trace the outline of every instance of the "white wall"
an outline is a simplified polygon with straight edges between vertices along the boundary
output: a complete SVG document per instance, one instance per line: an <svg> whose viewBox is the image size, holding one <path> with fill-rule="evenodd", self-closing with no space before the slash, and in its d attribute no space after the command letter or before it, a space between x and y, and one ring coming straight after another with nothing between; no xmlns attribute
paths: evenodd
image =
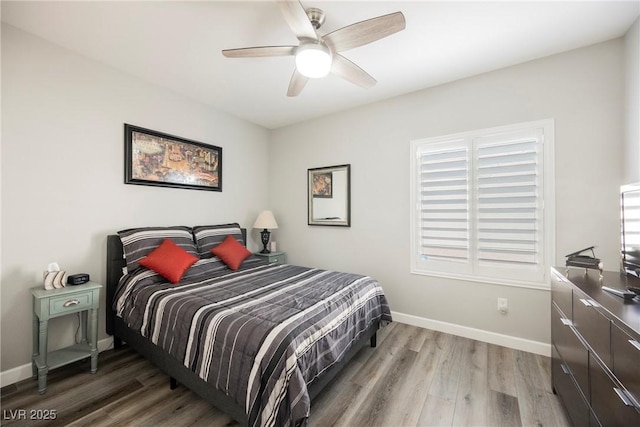
<svg viewBox="0 0 640 427"><path fill-rule="evenodd" d="M550 342L550 296L548 291L413 275L409 273L409 162L410 140L547 118L555 118L556 208L556 264L563 265L565 254L594 244L608 269L617 270L619 236L618 190L621 180L623 121L623 41L619 39L414 93L273 131L271 138L269 181L272 187L290 190L272 193L270 201L279 224L279 249L287 252L288 262L367 274L379 279L387 294L392 310L418 323L474 335L473 327L498 340L504 336L538 343L538 349ZM352 228L308 227L306 221L306 169L351 163L352 201ZM505 317L496 311L497 297L508 297L510 311Z"/></svg>
<svg viewBox="0 0 640 427"><path fill-rule="evenodd" d="M640 19L637 19L624 38L625 56L625 124L624 147L624 177L623 184L627 184L640 182L640 64Z"/></svg>
<svg viewBox="0 0 640 427"><path fill-rule="evenodd" d="M268 131L63 49L9 26L2 24L2 189L1 344L2 372L31 362L31 297L29 288L39 285L43 268L53 260L70 273L88 272L93 280L105 283L106 235L124 228L148 225L195 225L236 221L249 228L260 211L267 208L267 171ZM223 192L217 192L124 185L124 122L223 147ZM50 321L50 349L69 344L78 321L71 316ZM105 337L103 292L100 316L100 339ZM253 249L257 249L257 235L251 233Z"/></svg>

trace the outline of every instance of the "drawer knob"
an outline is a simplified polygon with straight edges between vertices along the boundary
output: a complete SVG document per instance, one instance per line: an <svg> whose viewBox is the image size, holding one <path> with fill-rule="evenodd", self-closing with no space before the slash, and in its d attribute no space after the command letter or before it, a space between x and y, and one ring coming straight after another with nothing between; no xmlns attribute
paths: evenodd
<svg viewBox="0 0 640 427"><path fill-rule="evenodd" d="M563 324L563 325L568 326L572 326L572 321L566 318L562 318L560 319Z"/></svg>
<svg viewBox="0 0 640 427"><path fill-rule="evenodd" d="M77 299L73 299L73 300L66 301L63 305L63 307L68 307L76 305L77 305L81 302Z"/></svg>
<svg viewBox="0 0 640 427"><path fill-rule="evenodd" d="M568 375L572 373L571 372L567 366L566 367L564 363L561 363L560 365L563 372L563 373Z"/></svg>

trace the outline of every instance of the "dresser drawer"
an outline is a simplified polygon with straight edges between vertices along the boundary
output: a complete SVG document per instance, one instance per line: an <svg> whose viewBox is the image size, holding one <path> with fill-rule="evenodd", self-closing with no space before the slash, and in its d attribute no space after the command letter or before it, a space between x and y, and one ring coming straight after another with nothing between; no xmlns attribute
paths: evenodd
<svg viewBox="0 0 640 427"><path fill-rule="evenodd" d="M612 380L607 373L605 368L595 359L591 358L589 364L591 387L591 405L600 422L604 426L640 426L640 414L626 394L625 389Z"/></svg>
<svg viewBox="0 0 640 427"><path fill-rule="evenodd" d="M93 293L89 291L81 293L63 295L58 297L53 297L49 299L49 312L51 317L87 310L93 306Z"/></svg>
<svg viewBox="0 0 640 427"><path fill-rule="evenodd" d="M640 405L640 343L632 337L615 325L612 325L612 335L613 373L632 396L636 405Z"/></svg>
<svg viewBox="0 0 640 427"><path fill-rule="evenodd" d="M552 345L552 368L553 386L555 391L559 396L574 426L589 426L590 410L587 401L579 389L568 366L560 356L555 346Z"/></svg>
<svg viewBox="0 0 640 427"><path fill-rule="evenodd" d="M572 301L572 290L571 285L566 278L555 270L552 270L551 281L552 301L556 303L560 310L565 314L568 319L573 320Z"/></svg>
<svg viewBox="0 0 640 427"><path fill-rule="evenodd" d="M588 358L588 350L580 340L571 325L571 321L562 315L555 304L552 304L551 316L552 336L552 341L561 357L565 362L585 397L589 397Z"/></svg>
<svg viewBox="0 0 640 427"><path fill-rule="evenodd" d="M573 292L573 322L576 329L582 336L589 345L608 367L612 368L611 359L610 331L611 325L610 320L599 312L596 307L600 307L598 303L579 291Z"/></svg>

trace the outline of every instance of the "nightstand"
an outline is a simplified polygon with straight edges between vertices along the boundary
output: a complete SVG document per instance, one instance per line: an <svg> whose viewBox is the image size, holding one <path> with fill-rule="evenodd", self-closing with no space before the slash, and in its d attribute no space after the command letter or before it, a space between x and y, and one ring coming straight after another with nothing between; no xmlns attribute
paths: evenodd
<svg viewBox="0 0 640 427"><path fill-rule="evenodd" d="M271 252L266 254L258 252L254 253L254 255L255 255L263 259L264 259L270 263L284 264L285 262L286 257L284 252Z"/></svg>
<svg viewBox="0 0 640 427"><path fill-rule="evenodd" d="M98 312L100 292L102 285L90 281L81 285L69 286L60 289L46 290L42 287L32 288L31 292L33 296L33 352L32 361L33 375L38 377L38 389L41 394L45 393L48 370L90 357L91 361L91 373L97 372L97 364L98 352L97 348L98 328ZM80 312L81 336L81 342L68 347L51 352L47 352L48 336L48 323L50 319ZM87 317L90 312L90 337L88 337Z"/></svg>

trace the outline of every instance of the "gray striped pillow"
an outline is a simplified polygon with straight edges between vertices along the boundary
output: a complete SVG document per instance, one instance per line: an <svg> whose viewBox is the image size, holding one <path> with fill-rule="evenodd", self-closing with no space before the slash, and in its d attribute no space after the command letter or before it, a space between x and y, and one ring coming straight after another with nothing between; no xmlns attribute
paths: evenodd
<svg viewBox="0 0 640 427"><path fill-rule="evenodd" d="M199 254L201 258L211 258L213 255L210 250L222 243L227 236L230 235L243 245L246 246L242 234L240 226L237 222L228 224L201 226L193 227L193 234Z"/></svg>
<svg viewBox="0 0 640 427"><path fill-rule="evenodd" d="M165 238L172 240L175 244L194 256L198 257L198 252L194 243L191 227L183 226L174 226L170 227L149 227L129 229L117 232L123 244L123 250L126 260L128 273L138 267L138 261L147 256L161 244Z"/></svg>

